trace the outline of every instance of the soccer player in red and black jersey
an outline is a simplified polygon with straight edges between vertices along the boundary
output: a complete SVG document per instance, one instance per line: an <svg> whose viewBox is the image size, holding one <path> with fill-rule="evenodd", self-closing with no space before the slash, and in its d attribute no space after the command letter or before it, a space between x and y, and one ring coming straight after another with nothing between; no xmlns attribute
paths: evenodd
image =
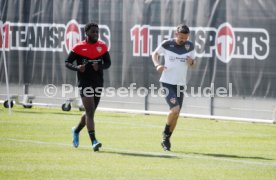
<svg viewBox="0 0 276 180"><path fill-rule="evenodd" d="M106 44L98 39L99 37L99 28L97 24L93 23L87 23L85 29L86 39L76 44L72 49L68 57L65 62L66 63L66 67L74 71L77 71L78 81L78 86L80 90L80 94L85 110L85 114L81 118L80 122L77 126L72 128L73 146L77 148L79 145L79 134L85 125L87 126L88 133L92 143L93 150L98 151L102 144L98 142L95 135L94 114L97 107L99 103L103 85L103 69L109 68L111 64L110 57Z"/></svg>

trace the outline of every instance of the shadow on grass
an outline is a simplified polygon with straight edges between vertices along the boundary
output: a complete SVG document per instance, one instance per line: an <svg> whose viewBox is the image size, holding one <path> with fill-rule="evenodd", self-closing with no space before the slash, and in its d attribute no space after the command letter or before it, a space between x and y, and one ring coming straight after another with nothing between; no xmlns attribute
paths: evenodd
<svg viewBox="0 0 276 180"><path fill-rule="evenodd" d="M167 158L178 159L180 158L174 155L170 155L160 154L162 153L158 154L154 154L150 153L146 154L147 153L130 152L124 152L112 151L105 150L97 152L99 153L114 154L125 156L143 157L152 158Z"/></svg>
<svg viewBox="0 0 276 180"><path fill-rule="evenodd" d="M263 160L275 160L273 159L267 158L255 156L242 156L234 155L222 154L206 153L199 153L191 152L193 153L185 152L175 152L178 153L189 154L194 155L209 156L219 158L228 158L243 159L248 159Z"/></svg>

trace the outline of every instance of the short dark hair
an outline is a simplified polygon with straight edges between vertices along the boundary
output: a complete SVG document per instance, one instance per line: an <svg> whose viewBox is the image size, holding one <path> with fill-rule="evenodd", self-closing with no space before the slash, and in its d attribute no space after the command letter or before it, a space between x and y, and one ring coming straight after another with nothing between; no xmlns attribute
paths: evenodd
<svg viewBox="0 0 276 180"><path fill-rule="evenodd" d="M85 26L85 29L84 27L86 34L88 32L91 27L97 27L98 29L98 24L97 24L93 22L89 22L91 23L87 23Z"/></svg>
<svg viewBox="0 0 276 180"><path fill-rule="evenodd" d="M190 32L189 27L188 26L184 24L181 24L177 26L177 31L178 33L189 34Z"/></svg>

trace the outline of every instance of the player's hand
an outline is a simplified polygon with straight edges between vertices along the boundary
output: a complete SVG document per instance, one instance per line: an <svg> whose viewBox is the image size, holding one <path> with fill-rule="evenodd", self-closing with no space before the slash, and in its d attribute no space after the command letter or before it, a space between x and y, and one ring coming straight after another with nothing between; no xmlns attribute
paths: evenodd
<svg viewBox="0 0 276 180"><path fill-rule="evenodd" d="M161 73L168 68L166 68L166 67L162 65L158 65L156 68L156 70L160 73Z"/></svg>
<svg viewBox="0 0 276 180"><path fill-rule="evenodd" d="M80 72L84 72L85 70L85 64L81 65L79 65L78 68Z"/></svg>
<svg viewBox="0 0 276 180"><path fill-rule="evenodd" d="M192 58L188 56L186 60L187 63L191 66L192 66L196 63L195 62Z"/></svg>
<svg viewBox="0 0 276 180"><path fill-rule="evenodd" d="M99 67L99 66L98 62L94 62L92 65L92 66L95 71L98 71Z"/></svg>

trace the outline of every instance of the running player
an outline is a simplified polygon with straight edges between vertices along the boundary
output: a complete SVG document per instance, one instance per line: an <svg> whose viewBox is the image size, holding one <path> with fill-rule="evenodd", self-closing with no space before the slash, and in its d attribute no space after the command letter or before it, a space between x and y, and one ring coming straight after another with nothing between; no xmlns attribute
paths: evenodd
<svg viewBox="0 0 276 180"><path fill-rule="evenodd" d="M192 42L188 40L190 31L188 26L181 24L176 28L175 38L162 42L156 49L152 54L152 60L157 71L162 73L160 80L161 86L165 88L168 92L167 91L166 101L170 108L170 110L163 133L163 139L161 143L162 146L165 151L170 151L171 147L170 138L176 126L179 115L182 105L184 94L182 91L177 92L178 90L182 90L186 84L186 78L188 67L195 65L195 57L194 46ZM160 64L159 57L160 55L164 55L165 61L164 65Z"/></svg>
<svg viewBox="0 0 276 180"><path fill-rule="evenodd" d="M94 114L99 103L103 85L103 69L109 68L111 64L110 57L106 44L98 39L99 37L99 28L97 24L93 23L87 23L85 29L86 39L76 44L72 49L66 61L66 67L74 71L77 71L78 82L78 86L80 90L81 99L85 109L85 114L81 118L79 124L75 127L72 128L73 146L77 148L79 145L79 133L86 124L88 132L92 145L94 151L98 151L102 144L96 139L95 132Z"/></svg>

